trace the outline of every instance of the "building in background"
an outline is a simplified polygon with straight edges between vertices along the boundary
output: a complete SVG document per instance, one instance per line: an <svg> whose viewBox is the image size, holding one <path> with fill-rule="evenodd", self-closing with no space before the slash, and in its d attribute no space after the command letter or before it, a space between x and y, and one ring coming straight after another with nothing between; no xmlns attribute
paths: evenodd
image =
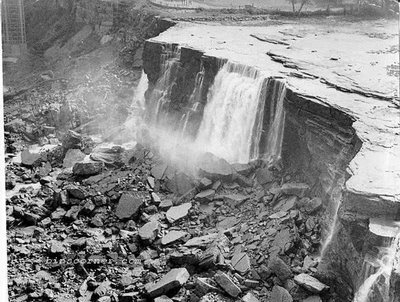
<svg viewBox="0 0 400 302"><path fill-rule="evenodd" d="M26 35L25 28L25 20L24 7L23 0L1 0L2 26L2 35L3 51L3 55L10 56L14 56L18 57L23 54L27 51Z"/></svg>

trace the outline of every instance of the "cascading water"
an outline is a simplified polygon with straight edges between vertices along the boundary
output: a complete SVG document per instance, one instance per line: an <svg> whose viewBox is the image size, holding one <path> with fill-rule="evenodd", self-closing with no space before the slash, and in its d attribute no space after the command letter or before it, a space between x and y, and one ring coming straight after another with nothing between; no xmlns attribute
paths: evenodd
<svg viewBox="0 0 400 302"><path fill-rule="evenodd" d="M196 140L196 143L205 148L205 150L225 159L230 162L247 162L252 159L258 157L259 151L257 147L251 155L251 146L258 146L258 142L254 142L253 129L256 125L257 116L264 113L258 111L259 103L265 101L261 97L266 77L254 68L228 62L220 69L215 78L214 83L210 89L207 102Z"/></svg>
<svg viewBox="0 0 400 302"><path fill-rule="evenodd" d="M400 242L400 232L396 237L391 239L386 247L381 248L378 258L376 261L379 268L376 272L367 277L357 291L354 298L353 302L367 302L382 301L390 301L389 289L390 287L390 280L398 246ZM374 293L374 289L376 289L377 293Z"/></svg>

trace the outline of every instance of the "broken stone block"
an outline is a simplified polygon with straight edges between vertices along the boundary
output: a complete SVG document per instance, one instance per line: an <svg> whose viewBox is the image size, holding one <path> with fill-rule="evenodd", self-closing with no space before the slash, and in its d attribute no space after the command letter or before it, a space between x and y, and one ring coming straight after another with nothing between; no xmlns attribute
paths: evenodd
<svg viewBox="0 0 400 302"><path fill-rule="evenodd" d="M153 298L160 296L167 293L171 290L179 288L187 282L190 276L186 268L175 268L170 271L165 275L159 281L155 283L149 283L145 285L145 289L150 297Z"/></svg>
<svg viewBox="0 0 400 302"><path fill-rule="evenodd" d="M165 295L162 296L158 297L154 299L154 302L172 302L174 301L167 296Z"/></svg>
<svg viewBox="0 0 400 302"><path fill-rule="evenodd" d="M249 164L235 163L231 165L234 170L239 174L246 177L250 175L253 172L254 168L253 166Z"/></svg>
<svg viewBox="0 0 400 302"><path fill-rule="evenodd" d="M242 187L252 187L253 185L253 180L244 176L240 175L237 175L235 179L236 183Z"/></svg>
<svg viewBox="0 0 400 302"><path fill-rule="evenodd" d="M41 159L41 154L38 152L33 152L30 150L26 149L22 151L21 156L21 163L26 166L32 166L38 163Z"/></svg>
<svg viewBox="0 0 400 302"><path fill-rule="evenodd" d="M245 302L259 302L259 301L255 295L250 292L249 292L244 296L242 297L242 301Z"/></svg>
<svg viewBox="0 0 400 302"><path fill-rule="evenodd" d="M86 198L87 194L82 188L72 184L70 184L64 188L68 193L70 197L76 198L80 200L82 200Z"/></svg>
<svg viewBox="0 0 400 302"><path fill-rule="evenodd" d="M132 217L135 218L139 215L140 208L142 207L145 201L143 196L142 196L136 192L126 192L128 193L123 193L120 198L116 209L115 214L119 219L127 219Z"/></svg>
<svg viewBox="0 0 400 302"><path fill-rule="evenodd" d="M159 227L159 223L156 221L151 221L147 223L140 228L138 233L140 238L144 241L150 242L154 241L158 233Z"/></svg>
<svg viewBox="0 0 400 302"><path fill-rule="evenodd" d="M165 211L166 210L167 210L173 206L172 200L168 199L164 200L162 200L159 205L159 207L160 209Z"/></svg>
<svg viewBox="0 0 400 302"><path fill-rule="evenodd" d="M307 274L303 273L298 275L294 277L294 281L301 286L313 293L317 294L329 288L329 286L325 285L315 278Z"/></svg>
<svg viewBox="0 0 400 302"><path fill-rule="evenodd" d="M58 241L53 241L50 246L49 253L54 255L57 254L61 254L65 252L66 250L62 243Z"/></svg>
<svg viewBox="0 0 400 302"><path fill-rule="evenodd" d="M241 194L231 194L227 195L224 195L223 198L225 202L232 203L236 205L240 205L244 202L249 199L249 196L245 196Z"/></svg>
<svg viewBox="0 0 400 302"><path fill-rule="evenodd" d="M166 216L167 220L171 223L173 223L187 216L190 208L192 207L192 204L190 203L186 203L181 205L173 207L172 207L167 211Z"/></svg>
<svg viewBox="0 0 400 302"><path fill-rule="evenodd" d="M82 137L79 133L75 132L76 131L69 130L64 136L62 139L62 145L65 150L73 149L74 148L79 148L81 147Z"/></svg>
<svg viewBox="0 0 400 302"><path fill-rule="evenodd" d="M211 153L208 152L203 155L198 164L199 170L199 176L208 178L211 180L221 180L227 182L233 181L234 176L235 172L229 163L225 160L217 157Z"/></svg>
<svg viewBox="0 0 400 302"><path fill-rule="evenodd" d="M77 163L83 161L86 156L80 149L69 149L66 154L63 161L63 167L66 168L71 168Z"/></svg>
<svg viewBox="0 0 400 302"><path fill-rule="evenodd" d="M99 162L89 161L87 162L82 162L76 163L73 167L73 173L74 175L83 176L89 176L98 174L102 171L104 167L104 162Z"/></svg>
<svg viewBox="0 0 400 302"><path fill-rule="evenodd" d="M302 300L302 302L322 302L322 300L320 296L318 296L314 295L314 296L307 297L307 298Z"/></svg>
<svg viewBox="0 0 400 302"><path fill-rule="evenodd" d="M212 185L212 181L209 179L205 177L204 177L200 180L199 185L199 189L201 190L205 190L209 189Z"/></svg>
<svg viewBox="0 0 400 302"><path fill-rule="evenodd" d="M156 193L152 192L151 195L153 202L158 205L161 203L161 199Z"/></svg>
<svg viewBox="0 0 400 302"><path fill-rule="evenodd" d="M320 210L322 207L322 199L318 197L316 197L310 200L304 205L304 209L307 214L313 214Z"/></svg>
<svg viewBox="0 0 400 302"><path fill-rule="evenodd" d="M286 289L277 285L275 285L272 290L270 297L270 300L276 302L293 302L293 298L292 297Z"/></svg>
<svg viewBox="0 0 400 302"><path fill-rule="evenodd" d="M188 233L187 233L183 231L175 231L173 230L169 232L164 236L162 237L161 242L162 245L167 245L171 243L175 242L185 237Z"/></svg>
<svg viewBox="0 0 400 302"><path fill-rule="evenodd" d="M232 258L231 263L235 270L242 274L244 274L249 271L251 267L250 258L247 254L248 253L236 253Z"/></svg>
<svg viewBox="0 0 400 302"><path fill-rule="evenodd" d="M216 228L220 231L224 231L234 226L238 223L238 219L235 217L228 217L217 223Z"/></svg>
<svg viewBox="0 0 400 302"><path fill-rule="evenodd" d="M215 280L221 288L223 288L226 293L235 298L239 295L240 295L242 291L241 290L230 278L228 275L222 272L217 272L214 277Z"/></svg>
<svg viewBox="0 0 400 302"><path fill-rule="evenodd" d="M180 196L183 195L194 188L191 178L187 175L183 173L176 173L166 181L166 185L167 189L176 194Z"/></svg>
<svg viewBox="0 0 400 302"><path fill-rule="evenodd" d="M122 302L134 302L139 293L137 292L130 292L128 293L124 293L120 295L122 296L119 296L119 300L117 301Z"/></svg>
<svg viewBox="0 0 400 302"><path fill-rule="evenodd" d="M202 203L206 203L211 202L215 194L215 191L211 189L207 189L199 193L195 196L195 200Z"/></svg>
<svg viewBox="0 0 400 302"><path fill-rule="evenodd" d="M213 233L211 234L199 237L196 237L189 240L184 244L187 247L206 247L211 243L218 237L218 233Z"/></svg>
<svg viewBox="0 0 400 302"><path fill-rule="evenodd" d="M292 277L293 275L289 266L282 259L278 257L274 257L269 261L269 265L268 267L272 273L273 273L282 281L284 281Z"/></svg>
<svg viewBox="0 0 400 302"><path fill-rule="evenodd" d="M167 165L165 164L161 164L154 166L151 170L151 175L153 175L155 179L159 180L163 179L164 174L167 168Z"/></svg>
<svg viewBox="0 0 400 302"><path fill-rule="evenodd" d="M56 210L51 213L51 219L54 220L58 220L65 216L66 212L63 208L57 208Z"/></svg>
<svg viewBox="0 0 400 302"><path fill-rule="evenodd" d="M195 281L195 292L197 296L201 297L205 295L210 292L216 292L220 291L218 288L213 285L212 284L212 280L208 278L204 278L198 277Z"/></svg>
<svg viewBox="0 0 400 302"><path fill-rule="evenodd" d="M281 199L278 204L274 206L274 210L278 210L282 212L288 212L294 208L296 204L297 200L297 196L289 196L291 197Z"/></svg>
<svg viewBox="0 0 400 302"><path fill-rule="evenodd" d="M281 190L282 193L288 195L295 195L299 197L300 198L304 197L309 190L310 189L308 185L304 183L286 183L282 185Z"/></svg>
<svg viewBox="0 0 400 302"><path fill-rule="evenodd" d="M152 177L147 177L147 182L150 188L153 189L154 189L155 185L155 179Z"/></svg>
<svg viewBox="0 0 400 302"><path fill-rule="evenodd" d="M274 179L272 171L271 171L267 168L261 168L263 169L258 169L256 173L256 178L259 184L263 185L269 183L273 181Z"/></svg>

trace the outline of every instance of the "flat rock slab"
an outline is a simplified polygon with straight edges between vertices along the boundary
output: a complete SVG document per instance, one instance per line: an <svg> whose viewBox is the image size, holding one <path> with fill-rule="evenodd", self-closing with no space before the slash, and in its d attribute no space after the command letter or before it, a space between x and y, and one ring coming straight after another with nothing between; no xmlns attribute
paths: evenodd
<svg viewBox="0 0 400 302"><path fill-rule="evenodd" d="M138 233L140 238L144 241L154 241L156 237L160 226L158 222L159 221L151 221L147 223L140 228Z"/></svg>
<svg viewBox="0 0 400 302"><path fill-rule="evenodd" d="M174 231L174 230L169 232L164 236L162 237L161 242L162 245L167 245L171 243L175 242L185 237L188 233L183 231Z"/></svg>
<svg viewBox="0 0 400 302"><path fill-rule="evenodd" d="M284 288L276 285L276 286L273 287L270 297L270 301L277 302L293 302L293 299L289 292Z"/></svg>
<svg viewBox="0 0 400 302"><path fill-rule="evenodd" d="M233 297L236 297L240 295L242 291L241 290L231 279L228 275L222 272L218 272L214 277L215 280L221 288L223 288L226 293Z"/></svg>
<svg viewBox="0 0 400 302"><path fill-rule="evenodd" d="M26 166L31 166L33 165L40 160L41 156L42 155L38 152L34 152L30 150L26 149L22 151L21 156L21 163Z"/></svg>
<svg viewBox="0 0 400 302"><path fill-rule="evenodd" d="M244 274L250 270L251 266L250 258L247 253L236 253L232 258L231 263L235 270L242 274Z"/></svg>
<svg viewBox="0 0 400 302"><path fill-rule="evenodd" d="M260 301L255 295L250 292L249 292L244 296L242 297L242 301L245 302L258 302Z"/></svg>
<svg viewBox="0 0 400 302"><path fill-rule="evenodd" d="M125 193L121 196L116 209L115 215L120 219L125 219L137 216L139 213L140 208L141 208L145 201L144 197L140 194L136 192L127 192L129 193Z"/></svg>
<svg viewBox="0 0 400 302"><path fill-rule="evenodd" d="M175 268L170 271L165 275L159 281L155 283L150 283L145 285L145 288L148 294L151 298L154 298L165 294L171 290L179 288L187 282L190 276L186 268Z"/></svg>
<svg viewBox="0 0 400 302"><path fill-rule="evenodd" d="M205 177L211 180L221 180L226 182L230 182L233 180L235 172L229 163L225 160L217 157L211 153L208 152L203 155L198 164L199 170L199 174L201 177Z"/></svg>
<svg viewBox="0 0 400 302"><path fill-rule="evenodd" d="M249 196L245 196L241 194L230 194L228 195L223 195L223 200L227 202L233 203L237 205L239 205L243 203L244 202L249 199Z"/></svg>
<svg viewBox="0 0 400 302"><path fill-rule="evenodd" d="M193 238L189 240L185 243L185 246L190 247L205 247L212 243L218 237L218 233L213 233L204 236L198 237Z"/></svg>
<svg viewBox="0 0 400 302"><path fill-rule="evenodd" d="M83 176L89 176L98 174L102 171L104 167L104 163L102 162L97 162L90 161L86 162L82 162L76 163L73 167L73 173L74 175Z"/></svg>
<svg viewBox="0 0 400 302"><path fill-rule="evenodd" d="M195 200L204 203L210 202L212 201L215 194L215 190L209 189L208 189L199 193L195 196Z"/></svg>
<svg viewBox="0 0 400 302"><path fill-rule="evenodd" d="M231 165L234 170L239 174L245 176L247 176L255 169L249 164L235 163Z"/></svg>
<svg viewBox="0 0 400 302"><path fill-rule="evenodd" d="M223 221L218 222L216 226L217 230L222 231L226 230L234 226L238 223L239 220L235 217L228 217L222 220Z"/></svg>
<svg viewBox="0 0 400 302"><path fill-rule="evenodd" d="M269 268L273 274L274 273L281 281L285 281L293 276L290 266L285 263L282 259L278 257L273 257L269 262Z"/></svg>
<svg viewBox="0 0 400 302"><path fill-rule="evenodd" d="M301 286L313 293L317 294L327 289L329 289L329 286L325 285L315 278L307 274L302 273L294 277L294 281Z"/></svg>
<svg viewBox="0 0 400 302"><path fill-rule="evenodd" d="M167 296L165 295L162 296L158 297L154 299L154 302L172 302L174 301Z"/></svg>
<svg viewBox="0 0 400 302"><path fill-rule="evenodd" d="M295 195L301 198L305 196L306 194L310 189L310 188L307 184L303 183L284 183L281 188L281 192L284 194L291 195Z"/></svg>
<svg viewBox="0 0 400 302"><path fill-rule="evenodd" d="M173 207L172 207L167 211L166 216L167 220L171 223L173 223L187 216L190 208L192 207L192 204L190 203L186 203L181 205Z"/></svg>

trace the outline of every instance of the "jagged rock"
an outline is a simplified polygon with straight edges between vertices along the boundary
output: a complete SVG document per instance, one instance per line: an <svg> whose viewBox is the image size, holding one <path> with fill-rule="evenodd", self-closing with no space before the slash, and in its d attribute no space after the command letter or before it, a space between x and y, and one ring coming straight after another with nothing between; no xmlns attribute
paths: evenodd
<svg viewBox="0 0 400 302"><path fill-rule="evenodd" d="M51 219L54 220L58 220L64 217L66 213L66 211L62 208L57 208L56 210L51 213Z"/></svg>
<svg viewBox="0 0 400 302"><path fill-rule="evenodd" d="M162 245L167 245L174 242L179 240L185 237L188 233L187 233L183 231L175 231L173 230L169 232L164 236L162 237L161 242Z"/></svg>
<svg viewBox="0 0 400 302"><path fill-rule="evenodd" d="M66 154L63 161L63 167L66 168L71 168L77 163L83 161L86 156L80 149L69 149Z"/></svg>
<svg viewBox="0 0 400 302"><path fill-rule="evenodd" d="M210 292L218 292L219 290L218 288L213 285L212 284L212 280L208 278L205 278L197 277L195 281L195 292L197 296L201 297L205 295Z"/></svg>
<svg viewBox="0 0 400 302"><path fill-rule="evenodd" d="M78 133L74 131L70 130L66 133L62 139L62 145L65 150L74 149L79 149L81 146L82 140L82 136Z"/></svg>
<svg viewBox="0 0 400 302"><path fill-rule="evenodd" d="M75 220L76 220L78 216L81 209L81 207L77 205L72 206L70 209L69 209L65 215L65 217L69 219L74 221Z"/></svg>
<svg viewBox="0 0 400 302"><path fill-rule="evenodd" d="M96 227L102 227L104 225L103 218L104 220L103 214L99 213L97 214L93 217L91 218L90 223L92 225Z"/></svg>
<svg viewBox="0 0 400 302"><path fill-rule="evenodd" d="M172 302L174 301L167 296L165 295L162 296L158 297L154 299L154 302Z"/></svg>
<svg viewBox="0 0 400 302"><path fill-rule="evenodd" d="M211 189L207 189L199 193L195 196L195 200L204 203L211 202L215 194L215 191Z"/></svg>
<svg viewBox="0 0 400 302"><path fill-rule="evenodd" d="M294 245L297 240L296 234L291 232L289 228L282 228L276 235L273 242L272 243L272 247L277 250L282 252L286 252L290 250Z"/></svg>
<svg viewBox="0 0 400 302"><path fill-rule="evenodd" d="M165 164L161 164L154 166L151 170L151 175L153 175L155 179L159 180L163 179L163 177L168 166Z"/></svg>
<svg viewBox="0 0 400 302"><path fill-rule="evenodd" d="M242 297L242 301L245 302L259 302L259 298L258 300L257 297L253 296L255 295L250 292L249 292L244 296Z"/></svg>
<svg viewBox="0 0 400 302"><path fill-rule="evenodd" d="M244 274L249 271L251 267L250 258L246 253L236 253L232 258L231 263L235 270L242 274Z"/></svg>
<svg viewBox="0 0 400 302"><path fill-rule="evenodd" d="M173 206L172 200L168 199L164 199L166 200L162 200L159 205L159 208L162 210L167 210Z"/></svg>
<svg viewBox="0 0 400 302"><path fill-rule="evenodd" d="M32 166L36 164L41 160L41 156L40 152L33 152L30 150L26 149L22 151L21 156L21 163L26 166Z"/></svg>
<svg viewBox="0 0 400 302"><path fill-rule="evenodd" d="M282 259L278 257L273 257L275 258L270 259L268 267L272 273L273 273L282 281L284 281L288 279L293 277L293 275L291 271L291 269Z"/></svg>
<svg viewBox="0 0 400 302"><path fill-rule="evenodd" d="M121 294L121 296L119 298L119 302L134 302L136 297L138 296L138 293L136 292L128 292L130 293L125 293Z"/></svg>
<svg viewBox="0 0 400 302"><path fill-rule="evenodd" d="M4 131L12 133L16 133L24 131L25 129L26 124L25 123L22 119L17 118L5 124L4 125Z"/></svg>
<svg viewBox="0 0 400 302"><path fill-rule="evenodd" d="M82 162L76 163L73 167L73 173L74 175L83 176L89 176L98 174L102 171L104 167L104 163L102 162L97 162L90 161L86 162Z"/></svg>
<svg viewBox="0 0 400 302"><path fill-rule="evenodd" d="M322 199L318 197L315 197L309 201L304 205L304 209L307 214L312 214L318 211L322 208Z"/></svg>
<svg viewBox="0 0 400 302"><path fill-rule="evenodd" d="M204 177L200 180L199 185L199 189L204 190L205 190L209 189L212 185L213 184L211 180L205 177Z"/></svg>
<svg viewBox="0 0 400 302"><path fill-rule="evenodd" d="M65 252L66 250L62 243L58 241L53 241L50 246L49 253L52 254L61 254Z"/></svg>
<svg viewBox="0 0 400 302"><path fill-rule="evenodd" d="M209 245L211 243L218 237L218 233L214 233L207 235L193 238L187 241L184 245L188 247L205 247Z"/></svg>
<svg viewBox="0 0 400 302"><path fill-rule="evenodd" d="M155 185L155 180L154 178L149 176L148 178L147 176L147 182L148 184L151 189L154 189Z"/></svg>
<svg viewBox="0 0 400 302"><path fill-rule="evenodd" d="M172 192L179 195L183 195L188 192L191 191L194 187L194 185L190 177L183 173L176 173L170 178L166 181L166 187Z"/></svg>
<svg viewBox="0 0 400 302"><path fill-rule="evenodd" d="M221 288L223 288L225 292L226 292L231 296L235 298L239 295L240 295L242 291L241 290L229 277L228 275L222 272L217 272L214 277L215 280Z"/></svg>
<svg viewBox="0 0 400 302"><path fill-rule="evenodd" d="M192 204L190 203L186 203L181 205L173 207L172 207L167 211L166 216L167 220L171 223L173 223L187 216L190 208L192 207Z"/></svg>
<svg viewBox="0 0 400 302"><path fill-rule="evenodd" d="M156 193L152 192L151 194L152 200L155 204L159 205L161 203L161 199Z"/></svg>
<svg viewBox="0 0 400 302"><path fill-rule="evenodd" d="M292 297L286 289L277 285L275 285L272 290L270 298L271 301L276 302L293 302L293 298Z"/></svg>
<svg viewBox="0 0 400 302"><path fill-rule="evenodd" d="M139 194L135 192L133 192L123 193L119 200L116 210L115 215L120 219L127 219L132 217L135 218L138 216L140 208L142 207L145 201L143 197Z"/></svg>
<svg viewBox="0 0 400 302"><path fill-rule="evenodd" d="M309 296L311 297L307 297L307 298L302 300L302 302L322 302L322 300L320 296Z"/></svg>
<svg viewBox="0 0 400 302"><path fill-rule="evenodd" d="M307 274L302 273L294 277L295 282L306 289L313 293L317 294L329 288L329 286L325 285L315 278Z"/></svg>
<svg viewBox="0 0 400 302"><path fill-rule="evenodd" d="M308 185L304 183L284 183L281 188L281 192L284 194L291 195L295 195L299 197L300 198L304 197L305 195L309 190L310 189Z"/></svg>
<svg viewBox="0 0 400 302"><path fill-rule="evenodd" d="M203 155L198 164L199 170L199 176L208 178L211 180L221 180L226 182L230 182L233 180L235 172L229 163L225 160L217 157L211 153L208 152Z"/></svg>
<svg viewBox="0 0 400 302"><path fill-rule="evenodd" d="M263 185L267 183L272 182L274 179L273 173L267 168L261 168L263 169L258 169L256 173L256 177L257 181L259 184Z"/></svg>
<svg viewBox="0 0 400 302"><path fill-rule="evenodd" d="M247 177L247 176L251 175L250 174L254 169L255 168L251 165L249 164L235 163L231 165L234 170L239 174Z"/></svg>
<svg viewBox="0 0 400 302"><path fill-rule="evenodd" d="M85 191L82 188L75 185L70 184L64 188L68 193L70 197L76 198L80 200L85 199L87 195Z"/></svg>
<svg viewBox="0 0 400 302"><path fill-rule="evenodd" d="M145 285L146 291L151 298L154 298L165 294L171 290L179 288L187 282L190 276L186 268L175 268L170 271L165 275L159 281L155 283L149 283Z"/></svg>
<svg viewBox="0 0 400 302"><path fill-rule="evenodd" d="M151 221L147 223L140 228L138 233L140 238L144 241L146 241L150 242L154 241L158 233L159 227L159 223L156 221Z"/></svg>
<svg viewBox="0 0 400 302"><path fill-rule="evenodd" d="M240 205L244 202L249 199L249 196L245 196L241 194L229 194L227 195L223 195L223 198L225 202L232 203L235 205L239 206Z"/></svg>
<svg viewBox="0 0 400 302"><path fill-rule="evenodd" d="M281 199L277 205L275 207L274 205L274 210L278 210L284 212L288 212L294 208L296 204L297 200L297 196L289 196L291 197Z"/></svg>
<svg viewBox="0 0 400 302"><path fill-rule="evenodd" d="M238 219L235 217L228 217L217 223L216 227L219 231L223 231L228 229L232 227L238 223Z"/></svg>

